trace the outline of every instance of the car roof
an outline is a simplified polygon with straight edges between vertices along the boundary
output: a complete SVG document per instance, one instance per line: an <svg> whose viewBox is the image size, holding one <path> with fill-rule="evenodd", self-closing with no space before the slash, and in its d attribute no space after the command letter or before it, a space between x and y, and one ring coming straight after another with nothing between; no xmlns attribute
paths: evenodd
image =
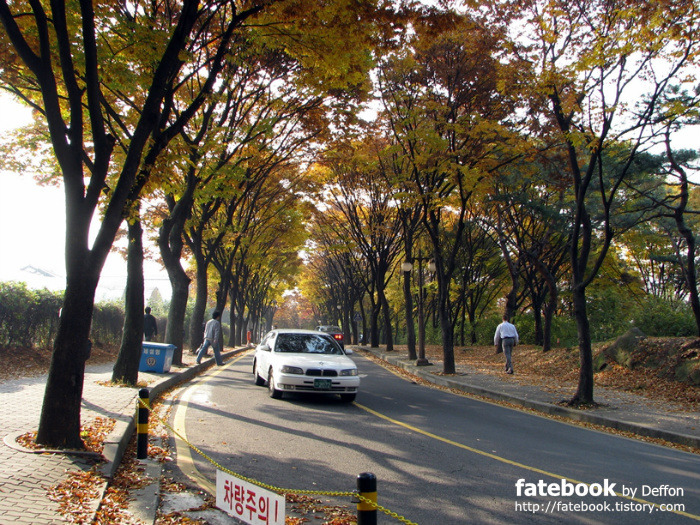
<svg viewBox="0 0 700 525"><path fill-rule="evenodd" d="M283 328L279 329L274 329L269 333L286 334L300 334L319 335L319 332L317 330L299 329L294 329Z"/></svg>

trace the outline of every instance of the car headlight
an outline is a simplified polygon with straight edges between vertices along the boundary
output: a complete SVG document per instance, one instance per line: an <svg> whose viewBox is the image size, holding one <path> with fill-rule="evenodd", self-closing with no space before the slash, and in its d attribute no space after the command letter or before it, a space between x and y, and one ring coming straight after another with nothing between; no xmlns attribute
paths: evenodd
<svg viewBox="0 0 700 525"><path fill-rule="evenodd" d="M359 371L355 368L351 369L345 369L340 371L340 376L357 376Z"/></svg>
<svg viewBox="0 0 700 525"><path fill-rule="evenodd" d="M304 375L304 371L302 368L291 366L286 365L281 368L281 372L285 374L291 374Z"/></svg>

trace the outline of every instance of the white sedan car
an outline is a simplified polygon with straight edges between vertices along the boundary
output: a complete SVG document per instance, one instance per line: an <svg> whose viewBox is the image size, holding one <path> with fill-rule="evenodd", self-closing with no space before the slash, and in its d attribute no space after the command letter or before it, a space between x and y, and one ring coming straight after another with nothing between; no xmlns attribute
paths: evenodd
<svg viewBox="0 0 700 525"><path fill-rule="evenodd" d="M307 330L277 329L268 333L256 349L253 367L253 372L256 385L263 386L267 381L270 397L277 399L281 398L284 392L327 394L339 394L342 401L354 402L360 382L356 365L347 355L353 352L348 349L343 349L330 335L316 331Z"/></svg>

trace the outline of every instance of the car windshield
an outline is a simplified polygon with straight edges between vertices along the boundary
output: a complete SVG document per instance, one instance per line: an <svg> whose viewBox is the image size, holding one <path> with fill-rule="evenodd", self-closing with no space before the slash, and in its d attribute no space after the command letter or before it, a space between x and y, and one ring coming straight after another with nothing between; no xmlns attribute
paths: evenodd
<svg viewBox="0 0 700 525"><path fill-rule="evenodd" d="M275 346L275 352L302 353L325 354L342 354L340 348L331 340L326 337L307 334L279 334Z"/></svg>

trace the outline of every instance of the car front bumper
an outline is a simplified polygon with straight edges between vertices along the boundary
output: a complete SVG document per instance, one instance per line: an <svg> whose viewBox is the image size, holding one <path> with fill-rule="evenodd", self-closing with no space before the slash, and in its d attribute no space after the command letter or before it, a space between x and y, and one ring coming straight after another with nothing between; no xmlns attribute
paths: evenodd
<svg viewBox="0 0 700 525"><path fill-rule="evenodd" d="M350 393L356 393L360 383L360 378L356 376L338 377L312 377L303 375L287 374L280 374L275 381L275 385L279 390L288 391L304 392L325 394Z"/></svg>

